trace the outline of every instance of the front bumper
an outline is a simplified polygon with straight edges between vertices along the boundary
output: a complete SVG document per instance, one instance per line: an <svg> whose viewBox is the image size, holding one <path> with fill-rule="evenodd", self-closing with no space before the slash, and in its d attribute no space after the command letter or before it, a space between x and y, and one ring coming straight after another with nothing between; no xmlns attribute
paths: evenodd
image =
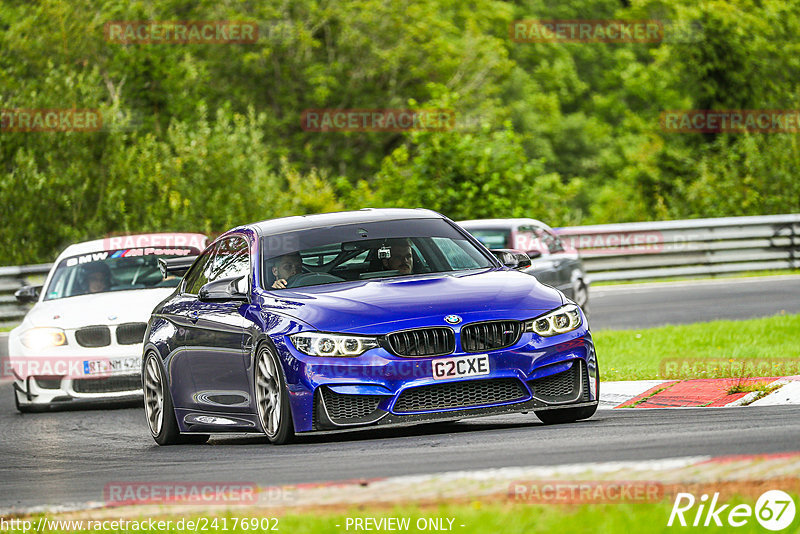
<svg viewBox="0 0 800 534"><path fill-rule="evenodd" d="M18 403L22 406L41 406L63 404L98 404L141 399L143 395L140 374L122 374L105 377L95 378L78 378L51 376L30 376L23 378L16 377L13 384Z"/></svg>
<svg viewBox="0 0 800 534"><path fill-rule="evenodd" d="M388 358L378 355L368 360L330 363L303 359L294 377L287 377L292 414L296 432L320 431L363 426L412 423L419 421L451 420L484 415L596 405L598 401L598 364L591 335L585 331L580 334L564 335L550 346L542 347L541 342L518 345L509 349L488 352L491 371L489 375L435 381L432 376L432 364L437 358ZM457 352L444 358L465 355Z"/></svg>

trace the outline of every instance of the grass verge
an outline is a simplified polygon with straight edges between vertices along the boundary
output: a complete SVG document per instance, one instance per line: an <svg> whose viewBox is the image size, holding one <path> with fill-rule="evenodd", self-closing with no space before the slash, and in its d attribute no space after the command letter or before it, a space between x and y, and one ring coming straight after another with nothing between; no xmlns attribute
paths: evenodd
<svg viewBox="0 0 800 534"><path fill-rule="evenodd" d="M726 320L634 330L601 330L593 333L603 380L630 380L696 378L741 378L761 376L781 376L800 373L800 314L782 314L771 317L738 321Z"/></svg>

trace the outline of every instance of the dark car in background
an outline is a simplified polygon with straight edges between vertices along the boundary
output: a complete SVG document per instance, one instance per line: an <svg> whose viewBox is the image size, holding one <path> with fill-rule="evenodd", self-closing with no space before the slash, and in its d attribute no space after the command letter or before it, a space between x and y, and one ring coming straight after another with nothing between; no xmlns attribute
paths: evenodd
<svg viewBox="0 0 800 534"><path fill-rule="evenodd" d="M563 240L547 225L539 220L528 218L517 218L513 219L481 219L456 222L490 249L514 249L527 253L532 262L531 266L523 271L536 277L540 282L559 289L583 308L587 307L589 284L584 268L577 250Z"/></svg>

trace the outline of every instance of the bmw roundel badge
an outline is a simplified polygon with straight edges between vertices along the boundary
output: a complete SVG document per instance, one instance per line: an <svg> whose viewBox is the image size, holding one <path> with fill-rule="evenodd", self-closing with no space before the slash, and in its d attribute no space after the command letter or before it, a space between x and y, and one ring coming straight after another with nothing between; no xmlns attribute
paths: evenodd
<svg viewBox="0 0 800 534"><path fill-rule="evenodd" d="M461 316L455 315L447 315L444 319L447 323L455 325L455 324L459 324L462 320Z"/></svg>

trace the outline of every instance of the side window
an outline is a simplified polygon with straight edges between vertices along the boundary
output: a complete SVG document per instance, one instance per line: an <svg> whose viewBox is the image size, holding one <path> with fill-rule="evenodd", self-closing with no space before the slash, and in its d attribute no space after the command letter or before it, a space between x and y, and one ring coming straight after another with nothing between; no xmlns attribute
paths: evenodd
<svg viewBox="0 0 800 534"><path fill-rule="evenodd" d="M221 241L218 245L217 251L212 262L211 273L209 281L224 278L240 276L249 277L249 248L246 240L238 236L234 236Z"/></svg>
<svg viewBox="0 0 800 534"><path fill-rule="evenodd" d="M473 269L479 265L460 245L459 241L452 240L448 238L434 237L433 240L443 254L453 270L458 270Z"/></svg>
<svg viewBox="0 0 800 534"><path fill-rule="evenodd" d="M563 245L559 237L552 233L546 230L544 230L542 234L543 239L548 248L548 249L551 254L563 251L564 249Z"/></svg>
<svg viewBox="0 0 800 534"><path fill-rule="evenodd" d="M211 260L218 246L214 246L203 254L194 265L190 272L186 275L183 292L196 295L201 287L209 281L210 270L211 266Z"/></svg>

